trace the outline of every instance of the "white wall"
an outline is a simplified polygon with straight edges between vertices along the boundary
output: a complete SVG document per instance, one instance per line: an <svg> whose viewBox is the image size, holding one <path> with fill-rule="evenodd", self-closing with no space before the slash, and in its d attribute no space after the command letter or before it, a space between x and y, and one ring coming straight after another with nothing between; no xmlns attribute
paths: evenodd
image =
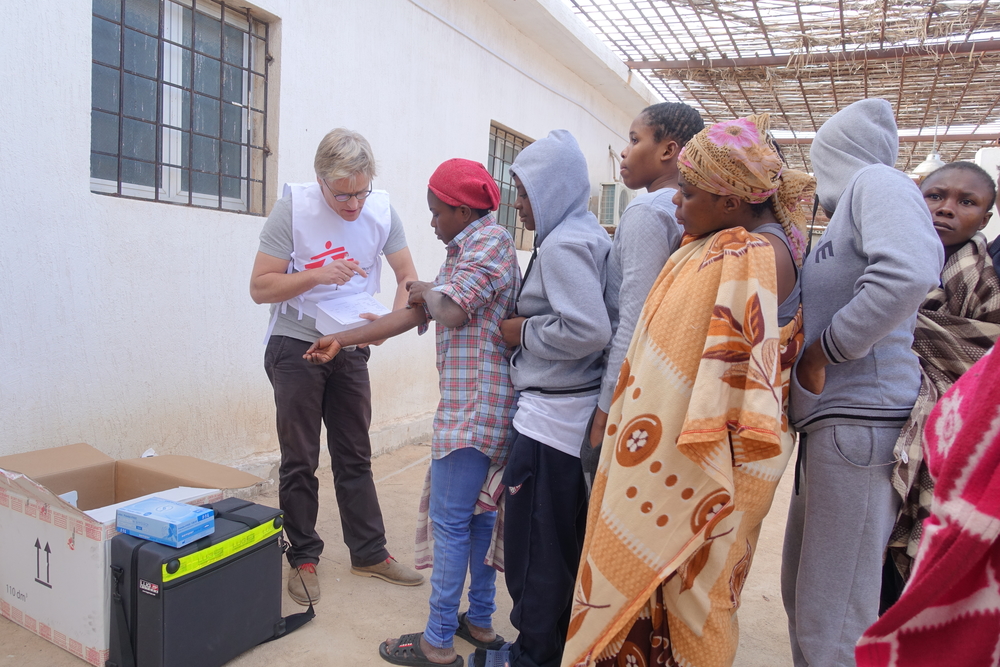
<svg viewBox="0 0 1000 667"><path fill-rule="evenodd" d="M0 455L83 441L117 457L136 456L148 447L230 463L276 452L271 391L261 364L268 309L249 300L248 279L263 218L97 195L89 189L91 30L91 2L38 1L7 6L7 38L0 43L6 74L0 106L4 140L0 146L0 187L4 208L0 249ZM278 123L278 169L274 184L310 180L315 146L325 132L339 125L360 131L370 140L380 164L376 186L388 190L404 222L420 277L432 279L445 254L429 227L425 196L427 177L444 158L463 157L486 162L491 119L537 139L556 127L572 130L587 153L594 188L611 173L608 145L620 151L631 118L653 98L632 81L616 87L607 67L599 72L603 94L566 66L567 46L547 51L513 27L501 13L549 6L552 2L490 0L385 0L310 2L263 0L257 5L279 18L280 114L272 107L268 123ZM429 434L429 419L438 399L432 335L419 338L413 331L374 350L371 364L374 399L373 439L377 449Z"/></svg>
<svg viewBox="0 0 1000 667"><path fill-rule="evenodd" d="M988 147L977 150L974 162L985 169L996 183L998 176L998 167L1000 167L1000 147ZM1000 212L996 203L992 209L993 214L987 226L983 231L989 241L991 241L1000 235Z"/></svg>

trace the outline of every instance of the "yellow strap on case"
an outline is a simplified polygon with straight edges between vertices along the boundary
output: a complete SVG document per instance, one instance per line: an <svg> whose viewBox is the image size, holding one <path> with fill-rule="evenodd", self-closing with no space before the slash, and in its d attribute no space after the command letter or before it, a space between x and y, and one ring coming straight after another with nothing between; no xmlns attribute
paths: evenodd
<svg viewBox="0 0 1000 667"><path fill-rule="evenodd" d="M165 583L197 571L238 553L273 536L281 531L281 526L275 527L273 520L227 539L217 544L189 555L174 559L162 565L162 582Z"/></svg>

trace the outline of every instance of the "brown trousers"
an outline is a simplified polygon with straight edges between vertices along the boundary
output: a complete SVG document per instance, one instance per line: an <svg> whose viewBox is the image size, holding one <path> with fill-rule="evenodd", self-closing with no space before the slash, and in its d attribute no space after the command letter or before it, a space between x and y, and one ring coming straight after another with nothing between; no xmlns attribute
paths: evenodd
<svg viewBox="0 0 1000 667"><path fill-rule="evenodd" d="M292 566L318 562L325 544L316 531L319 483L316 476L319 460L321 424L325 423L344 540L349 549L352 565L362 567L382 562L388 557L383 520L371 470L371 447L368 433L371 417L371 395L367 365L370 348L341 352L328 364L314 365L301 358L311 343L284 336L272 336L266 347L264 365L275 395L277 431L281 454L279 473L279 504L285 515L284 530L291 545L286 555Z"/></svg>

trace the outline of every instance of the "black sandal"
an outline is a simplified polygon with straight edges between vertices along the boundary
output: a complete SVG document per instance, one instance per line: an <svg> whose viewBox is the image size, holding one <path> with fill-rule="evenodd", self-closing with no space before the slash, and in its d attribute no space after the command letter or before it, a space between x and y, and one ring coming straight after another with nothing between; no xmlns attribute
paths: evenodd
<svg viewBox="0 0 1000 667"><path fill-rule="evenodd" d="M449 663L436 663L428 660L420 647L422 632L403 635L397 639L396 646L390 649L387 640L381 643L379 649L380 656L389 663L398 665L422 667L462 667L464 663L461 655L456 655L455 660Z"/></svg>
<svg viewBox="0 0 1000 667"><path fill-rule="evenodd" d="M496 650L501 648L506 643L503 637L498 634L495 640L487 643L477 639L473 636L468 623L467 612L461 612L458 616L458 627L455 634L477 648L492 650Z"/></svg>

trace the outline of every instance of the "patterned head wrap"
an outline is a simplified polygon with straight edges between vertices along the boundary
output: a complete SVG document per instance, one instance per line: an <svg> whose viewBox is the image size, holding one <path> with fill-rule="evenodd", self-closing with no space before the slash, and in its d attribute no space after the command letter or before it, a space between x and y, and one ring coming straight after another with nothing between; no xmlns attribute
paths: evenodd
<svg viewBox="0 0 1000 667"><path fill-rule="evenodd" d="M806 219L805 202L810 200L815 190L815 180L805 172L785 168L769 133L769 114L761 114L714 124L695 135L683 148L678 159L678 166L685 180L694 186L717 195L735 195L754 205L770 200L776 217L783 227L791 246L796 263L801 266L806 246Z"/></svg>

